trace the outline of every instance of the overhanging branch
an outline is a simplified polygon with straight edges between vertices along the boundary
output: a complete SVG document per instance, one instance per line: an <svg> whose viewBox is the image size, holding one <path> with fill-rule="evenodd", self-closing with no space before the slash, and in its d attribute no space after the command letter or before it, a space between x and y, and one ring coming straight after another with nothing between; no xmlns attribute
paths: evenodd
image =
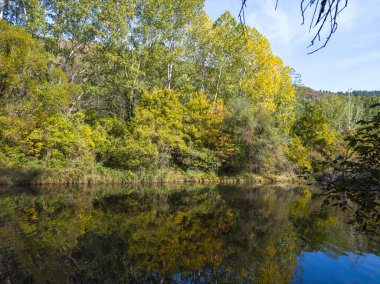
<svg viewBox="0 0 380 284"><path fill-rule="evenodd" d="M309 27L309 32L316 29L316 32L308 48L315 46L316 42L321 42L322 40L322 45L316 48L307 54L311 54L325 47L333 35L336 31L338 27L338 18L340 13L346 8L348 4L348 0L301 0L300 6L302 18L302 24L305 24L306 14L309 9L313 11L310 22ZM241 0L241 8L239 12L239 18L241 22L245 25L245 13L244 11L247 5L247 0ZM321 39L323 33L327 28L327 35L325 40ZM276 0L275 10L278 6L278 0Z"/></svg>

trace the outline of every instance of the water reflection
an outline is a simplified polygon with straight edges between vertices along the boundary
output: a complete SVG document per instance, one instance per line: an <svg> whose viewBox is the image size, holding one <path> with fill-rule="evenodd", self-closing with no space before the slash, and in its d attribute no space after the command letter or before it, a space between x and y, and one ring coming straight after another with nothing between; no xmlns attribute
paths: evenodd
<svg viewBox="0 0 380 284"><path fill-rule="evenodd" d="M322 259L329 266L323 268L332 273L348 258L354 256L361 260L360 279L368 283L380 275L379 243L376 238L357 231L348 224L349 216L335 207L326 205L322 207L323 199L314 193L314 189L301 187L203 186L177 186L159 187L132 187L110 186L83 188L79 187L59 188L9 188L0 190L0 281L9 281L17 283L204 283L297 283L310 280L310 273L317 271ZM341 274L342 282L347 282L359 276L355 272ZM371 262L366 261L365 257L371 257Z"/></svg>

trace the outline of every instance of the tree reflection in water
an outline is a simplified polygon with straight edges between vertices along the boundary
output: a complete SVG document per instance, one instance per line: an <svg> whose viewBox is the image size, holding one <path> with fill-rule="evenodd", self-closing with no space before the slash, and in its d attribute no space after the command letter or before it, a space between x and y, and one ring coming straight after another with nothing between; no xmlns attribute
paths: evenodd
<svg viewBox="0 0 380 284"><path fill-rule="evenodd" d="M41 188L29 189L4 189L0 191L0 281L9 280L13 283L23 282L80 283L176 283L232 283L289 283L293 279L298 259L302 252L325 251L333 257L350 252L378 252L378 243L373 243L371 237L355 231L354 227L347 224L349 216L335 207L326 204L322 207L323 199L314 194L312 189L300 187L265 187L257 188L250 186L185 186L148 187Z"/></svg>

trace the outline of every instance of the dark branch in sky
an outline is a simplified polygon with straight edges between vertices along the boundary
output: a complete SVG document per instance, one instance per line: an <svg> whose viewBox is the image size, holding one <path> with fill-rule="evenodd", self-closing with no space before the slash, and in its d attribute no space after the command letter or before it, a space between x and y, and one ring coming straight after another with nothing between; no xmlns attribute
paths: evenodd
<svg viewBox="0 0 380 284"><path fill-rule="evenodd" d="M316 30L315 34L308 48L315 47L316 42L323 42L323 44L307 54L311 54L325 47L333 35L336 31L338 27L338 18L340 13L346 8L348 4L348 0L301 0L300 9L301 7L302 20L302 24L305 24L307 16L306 14L309 9L313 11L310 22L309 27L309 32ZM245 16L244 11L247 4L247 0L242 0L241 8L239 14L239 18L242 23L245 24ZM327 34L326 38L322 41L322 33L327 29ZM276 0L275 10L278 6L278 0Z"/></svg>
<svg viewBox="0 0 380 284"><path fill-rule="evenodd" d="M338 27L338 17L341 12L347 7L348 0L301 0L301 11L304 25L305 21L305 14L308 9L314 9L312 18L310 22L309 31L313 29L317 30L308 48L314 46L316 41L321 41L321 34L325 27L328 31L327 36L322 45L308 53L311 54L325 47L331 38L331 37L336 31Z"/></svg>
<svg viewBox="0 0 380 284"><path fill-rule="evenodd" d="M245 9L246 5L247 7L246 2L248 0L242 0L242 3L241 8L239 12L239 16L238 14L241 24L242 22L245 26L245 12L244 14Z"/></svg>

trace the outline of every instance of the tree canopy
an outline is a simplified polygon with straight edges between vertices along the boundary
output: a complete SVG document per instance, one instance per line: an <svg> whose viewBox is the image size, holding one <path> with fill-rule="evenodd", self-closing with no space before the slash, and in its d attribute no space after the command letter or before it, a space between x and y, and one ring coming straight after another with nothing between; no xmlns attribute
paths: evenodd
<svg viewBox="0 0 380 284"><path fill-rule="evenodd" d="M293 85L290 68L272 53L269 41L255 28L246 26L238 21L228 11L213 22L203 10L203 0L130 0L126 1L74 0L15 1L2 1L0 30L0 163L11 175L19 170L32 169L30 179L54 169L57 174L72 170L89 176L115 174L117 179L171 176L173 172L191 176L198 174L218 175L257 174L263 175L301 173L304 169L315 170L319 168L319 162L328 158L345 146L342 137L355 131L356 120L369 118L373 113L367 106L377 102L378 96L369 97L331 94L307 96L308 89Z"/></svg>

